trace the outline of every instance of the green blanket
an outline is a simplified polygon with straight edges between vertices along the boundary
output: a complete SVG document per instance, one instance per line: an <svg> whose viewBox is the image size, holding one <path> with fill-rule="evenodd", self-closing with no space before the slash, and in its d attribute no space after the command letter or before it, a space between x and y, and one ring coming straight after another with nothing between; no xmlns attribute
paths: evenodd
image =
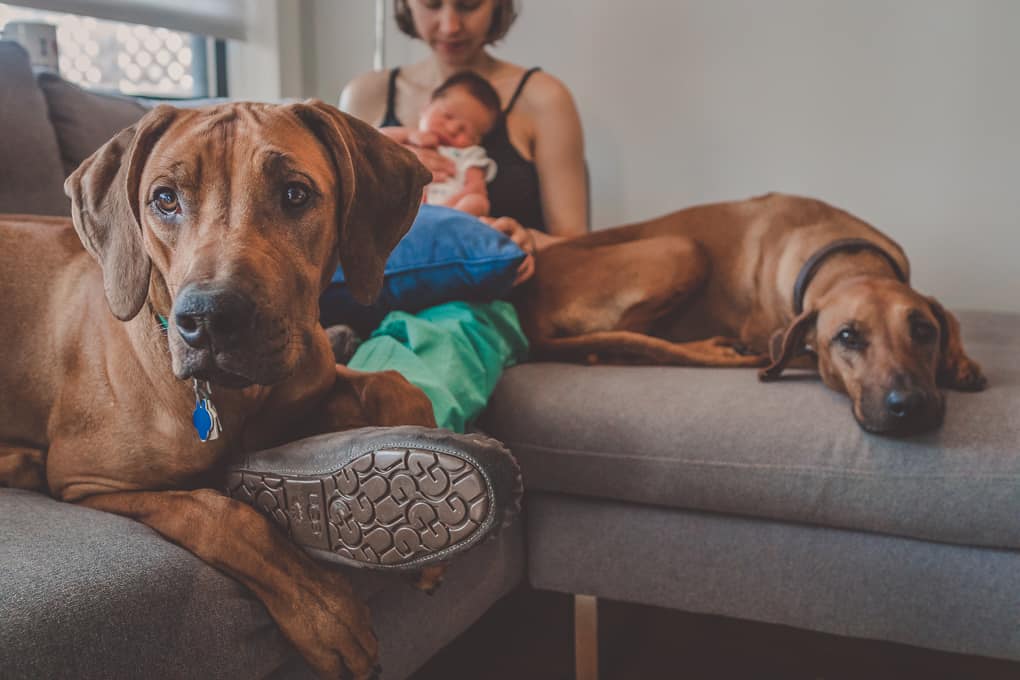
<svg viewBox="0 0 1020 680"><path fill-rule="evenodd" d="M486 405L503 371L526 358L528 345L513 306L504 300L488 303L452 302L429 308L415 314L390 312L369 339L360 346L348 364L350 368L362 371L396 370L426 393L432 402L438 426L463 433Z"/></svg>

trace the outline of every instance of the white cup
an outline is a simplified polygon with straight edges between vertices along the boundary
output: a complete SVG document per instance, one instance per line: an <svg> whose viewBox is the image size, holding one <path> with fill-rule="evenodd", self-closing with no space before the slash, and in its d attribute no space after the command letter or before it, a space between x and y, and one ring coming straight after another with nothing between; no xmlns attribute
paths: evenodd
<svg viewBox="0 0 1020 680"><path fill-rule="evenodd" d="M56 36L56 27L50 24L40 22L18 21L10 21L3 27L3 38L17 42L28 52L32 66L37 69L51 71L55 73L59 72L58 54Z"/></svg>

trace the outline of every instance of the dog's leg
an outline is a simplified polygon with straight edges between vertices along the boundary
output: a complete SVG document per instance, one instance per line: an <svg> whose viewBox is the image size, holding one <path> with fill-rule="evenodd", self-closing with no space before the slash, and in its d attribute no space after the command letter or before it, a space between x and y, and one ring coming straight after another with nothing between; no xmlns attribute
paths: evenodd
<svg viewBox="0 0 1020 680"><path fill-rule="evenodd" d="M648 363L699 366L758 366L764 363L763 357L746 355L737 339L716 337L692 342L677 343L647 335L657 324L677 311L702 289L710 273L709 260L702 247L692 239L680 236L660 236L590 248L553 247L540 256L536 281L520 296L519 305L522 321L532 343L532 353L536 358L625 363Z"/></svg>
<svg viewBox="0 0 1020 680"><path fill-rule="evenodd" d="M436 422L431 402L422 390L408 382L401 374L395 371L369 372L356 371L337 365L337 389L342 399L346 388L353 389L357 396L360 409L367 424L373 426L419 425L425 427L436 427Z"/></svg>
<svg viewBox="0 0 1020 680"><path fill-rule="evenodd" d="M322 677L372 678L377 672L378 644L371 627L368 609L355 595L347 579L339 571L317 564L295 546L264 517L252 508L210 490L190 491L122 492L93 496L81 501L81 505L131 518L143 523L249 588L264 604L285 635Z"/></svg>
<svg viewBox="0 0 1020 680"><path fill-rule="evenodd" d="M0 487L5 487L39 491L46 491L45 461L45 454L43 450L29 448L0 445Z"/></svg>
<svg viewBox="0 0 1020 680"><path fill-rule="evenodd" d="M363 372L350 369L345 366L336 364L336 378L332 390L316 407L301 424L297 424L292 430L294 438L299 438L369 426L381 426L416 425L434 428L436 424L431 402L425 394L395 371Z"/></svg>
<svg viewBox="0 0 1020 680"><path fill-rule="evenodd" d="M716 337L692 342L677 343L631 331L605 331L570 337L547 339L533 345L532 352L537 358L581 361L594 356L607 363L647 363L669 365L715 367L758 367L768 363L768 356L747 354L738 340L733 338Z"/></svg>

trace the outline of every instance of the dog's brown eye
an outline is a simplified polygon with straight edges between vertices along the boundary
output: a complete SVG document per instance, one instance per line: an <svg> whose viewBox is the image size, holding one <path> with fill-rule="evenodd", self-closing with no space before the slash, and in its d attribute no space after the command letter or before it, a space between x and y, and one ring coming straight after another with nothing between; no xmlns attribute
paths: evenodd
<svg viewBox="0 0 1020 680"><path fill-rule="evenodd" d="M310 194L309 189L301 183L292 183L285 186L284 197L284 203L285 207L299 207L305 204L309 200Z"/></svg>
<svg viewBox="0 0 1020 680"><path fill-rule="evenodd" d="M180 212L179 200L176 193L172 190L165 187L158 187L153 194L153 202L159 211L166 215L173 215Z"/></svg>
<svg viewBox="0 0 1020 680"><path fill-rule="evenodd" d="M851 327L843 327L837 333L833 339L836 342L851 350L860 350L865 348L867 343L858 331Z"/></svg>
<svg viewBox="0 0 1020 680"><path fill-rule="evenodd" d="M937 329L933 324L926 322L915 322L911 327L911 332L913 339L917 342L924 344L933 343L937 336Z"/></svg>

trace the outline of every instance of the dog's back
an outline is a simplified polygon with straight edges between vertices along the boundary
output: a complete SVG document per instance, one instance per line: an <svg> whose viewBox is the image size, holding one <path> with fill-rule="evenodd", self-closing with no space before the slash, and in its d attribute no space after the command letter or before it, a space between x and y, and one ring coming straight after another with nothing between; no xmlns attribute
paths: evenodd
<svg viewBox="0 0 1020 680"><path fill-rule="evenodd" d="M76 316L83 319L87 314L110 314L101 295L97 298L89 293L97 286L102 291L101 275L98 267L82 246L69 219L24 215L0 215L0 297L4 302L4 310L0 317L0 336L8 352L16 355L16 360L0 362L0 383L6 387L0 394L0 440L45 445L46 422L45 415L56 398L60 375L75 368L64 363L61 349L67 339L56 334L56 329L67 329L68 325L53 322L56 316ZM104 305L96 309L85 309L96 304Z"/></svg>
<svg viewBox="0 0 1020 680"><path fill-rule="evenodd" d="M609 284L604 266L622 267L629 255L619 248L624 244L662 239L655 251L666 253L669 240L674 237L696 243L707 272L695 293L686 289L684 303L663 314L650 332L680 342L715 336L738 336L748 317L762 318L762 327L778 327L788 322L792 312L791 296L795 277L806 260L820 247L832 241L847 238L868 238L907 261L897 244L859 218L817 199L774 193L745 200L695 206L643 222L595 232L550 247L538 254L536 279L517 294L516 300L526 330L535 336L546 335L555 324L544 323L546 318L563 316L562 309L578 300L583 291L597 290ZM600 301L618 297L618 289L607 289L590 296ZM690 267L693 260L681 249L682 257L674 263L677 268ZM605 258L610 250L618 250L619 258ZM659 261L654 266L673 266ZM640 291L630 296L641 298Z"/></svg>

